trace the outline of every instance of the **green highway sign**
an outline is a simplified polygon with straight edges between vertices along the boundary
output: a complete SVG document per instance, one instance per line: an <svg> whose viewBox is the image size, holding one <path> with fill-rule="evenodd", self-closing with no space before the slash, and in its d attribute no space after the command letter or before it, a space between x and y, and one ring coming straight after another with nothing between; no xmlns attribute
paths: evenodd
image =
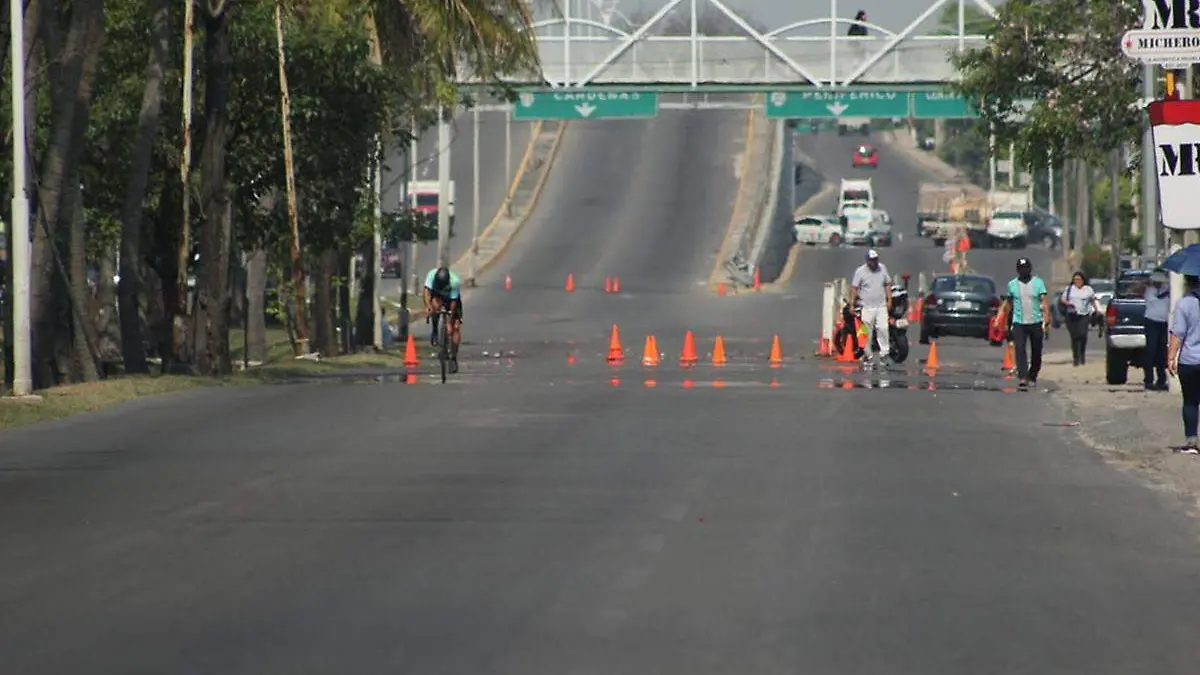
<svg viewBox="0 0 1200 675"><path fill-rule="evenodd" d="M658 93L639 91L599 91L584 89L552 89L548 90L521 90L513 107L513 120L570 120L593 119L636 119L655 118L658 113Z"/></svg>
<svg viewBox="0 0 1200 675"><path fill-rule="evenodd" d="M909 116L909 91L857 89L828 91L820 88L809 91L797 92L766 92L766 113L769 118L838 118L845 117L900 118Z"/></svg>
<svg viewBox="0 0 1200 675"><path fill-rule="evenodd" d="M912 117L916 119L945 119L949 118L974 119L979 116L974 106L969 104L967 100L954 94L946 92L912 92Z"/></svg>

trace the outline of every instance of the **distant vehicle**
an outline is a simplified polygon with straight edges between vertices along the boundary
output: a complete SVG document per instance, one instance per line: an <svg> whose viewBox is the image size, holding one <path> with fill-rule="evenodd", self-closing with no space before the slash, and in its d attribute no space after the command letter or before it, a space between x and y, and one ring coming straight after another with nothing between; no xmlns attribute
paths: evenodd
<svg viewBox="0 0 1200 675"><path fill-rule="evenodd" d="M801 244L812 245L824 244L834 246L840 245L843 240L843 230L837 219L829 216L806 215L795 218L793 229L794 241Z"/></svg>
<svg viewBox="0 0 1200 675"><path fill-rule="evenodd" d="M874 246L887 247L892 246L892 220L890 216L886 211L880 210L875 210L871 226L871 240L870 245Z"/></svg>
<svg viewBox="0 0 1200 675"><path fill-rule="evenodd" d="M924 299L919 336L920 344L928 344L931 338L935 339L944 335L952 335L987 339L991 320L997 313L1001 304L995 281L990 277L979 275L941 275L933 278L928 295Z"/></svg>
<svg viewBox="0 0 1200 675"><path fill-rule="evenodd" d="M1127 382L1129 365L1139 367L1143 364L1146 342L1144 321L1145 305L1143 290L1152 270L1131 270L1122 273L1118 278L1114 292L1105 309L1106 331L1105 346L1106 382L1111 385L1121 385Z"/></svg>
<svg viewBox="0 0 1200 675"><path fill-rule="evenodd" d="M845 215L844 242L849 245L876 246L882 231L886 230L886 239L889 246L891 241L890 226L883 222L878 211L866 209L847 209Z"/></svg>
<svg viewBox="0 0 1200 675"><path fill-rule="evenodd" d="M1049 249L1057 248L1062 245L1063 229L1061 221L1058 217L1048 212L1036 208L1023 214L1028 231L1027 238L1029 243L1038 243Z"/></svg>
<svg viewBox="0 0 1200 675"><path fill-rule="evenodd" d="M932 239L935 246L940 247L944 245L952 228L958 225L973 227L978 217L978 212L982 206L983 190L967 182L953 182L951 183L922 183L918 185L917 228L918 236Z"/></svg>
<svg viewBox="0 0 1200 675"><path fill-rule="evenodd" d="M437 221L440 196L440 181L411 181L408 185L408 208L419 213L435 222ZM455 209L455 181L449 181L447 199L450 230L449 235L454 237Z"/></svg>
<svg viewBox="0 0 1200 675"><path fill-rule="evenodd" d="M868 145L861 145L856 150L852 156L852 166L856 168L862 167L871 168L878 168L879 155L878 151L875 147Z"/></svg>
<svg viewBox="0 0 1200 675"><path fill-rule="evenodd" d="M848 204L853 203L869 210L874 208L874 195L871 179L841 179L839 198L836 213L839 217L843 216Z"/></svg>
<svg viewBox="0 0 1200 675"><path fill-rule="evenodd" d="M990 247L997 247L1026 248L1029 233L1024 214L1032 208L1031 197L1029 190L996 190L988 193L988 204L989 210L986 225L987 237Z"/></svg>
<svg viewBox="0 0 1200 675"><path fill-rule="evenodd" d="M870 118L840 118L838 121L838 135L843 136L853 131L857 131L860 135L865 136L870 135L871 127L871 122Z"/></svg>

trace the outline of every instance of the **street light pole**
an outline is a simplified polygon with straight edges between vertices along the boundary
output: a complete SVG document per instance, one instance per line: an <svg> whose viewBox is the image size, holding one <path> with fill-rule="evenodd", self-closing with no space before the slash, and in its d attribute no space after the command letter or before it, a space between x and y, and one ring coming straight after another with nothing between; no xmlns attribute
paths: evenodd
<svg viewBox="0 0 1200 675"><path fill-rule="evenodd" d="M13 163L11 215L9 238L10 263L12 267L13 288L11 295L13 323L13 359L14 365L13 396L29 396L32 392L30 301L30 216L27 192L27 144L25 110L25 70L24 53L25 43L23 35L24 9L22 0L10 0L11 109L13 142Z"/></svg>

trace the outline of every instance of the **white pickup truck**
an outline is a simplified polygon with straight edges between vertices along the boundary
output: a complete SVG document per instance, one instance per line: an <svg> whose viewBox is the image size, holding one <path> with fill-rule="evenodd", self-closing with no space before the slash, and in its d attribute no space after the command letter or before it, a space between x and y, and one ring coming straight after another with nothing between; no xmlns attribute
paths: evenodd
<svg viewBox="0 0 1200 675"><path fill-rule="evenodd" d="M853 206L869 210L874 208L874 199L872 183L870 179L842 179L839 194L838 206L836 214L840 217L844 216L848 207Z"/></svg>
<svg viewBox="0 0 1200 675"><path fill-rule="evenodd" d="M997 190L988 194L990 213L987 223L988 242L992 248L1008 247L1022 249L1026 247L1028 239L1028 226L1025 220L1025 213L1031 209L1031 196L1028 190L1014 191Z"/></svg>

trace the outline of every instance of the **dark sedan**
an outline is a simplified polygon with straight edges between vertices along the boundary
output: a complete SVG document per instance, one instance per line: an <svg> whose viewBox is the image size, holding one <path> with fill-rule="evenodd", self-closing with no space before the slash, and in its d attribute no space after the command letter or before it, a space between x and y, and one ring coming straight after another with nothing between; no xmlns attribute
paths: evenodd
<svg viewBox="0 0 1200 675"><path fill-rule="evenodd" d="M920 330L920 343L927 344L929 339L948 335L987 338L990 321L997 312L1001 304L993 278L977 275L942 275L934 278L929 291L924 298Z"/></svg>

